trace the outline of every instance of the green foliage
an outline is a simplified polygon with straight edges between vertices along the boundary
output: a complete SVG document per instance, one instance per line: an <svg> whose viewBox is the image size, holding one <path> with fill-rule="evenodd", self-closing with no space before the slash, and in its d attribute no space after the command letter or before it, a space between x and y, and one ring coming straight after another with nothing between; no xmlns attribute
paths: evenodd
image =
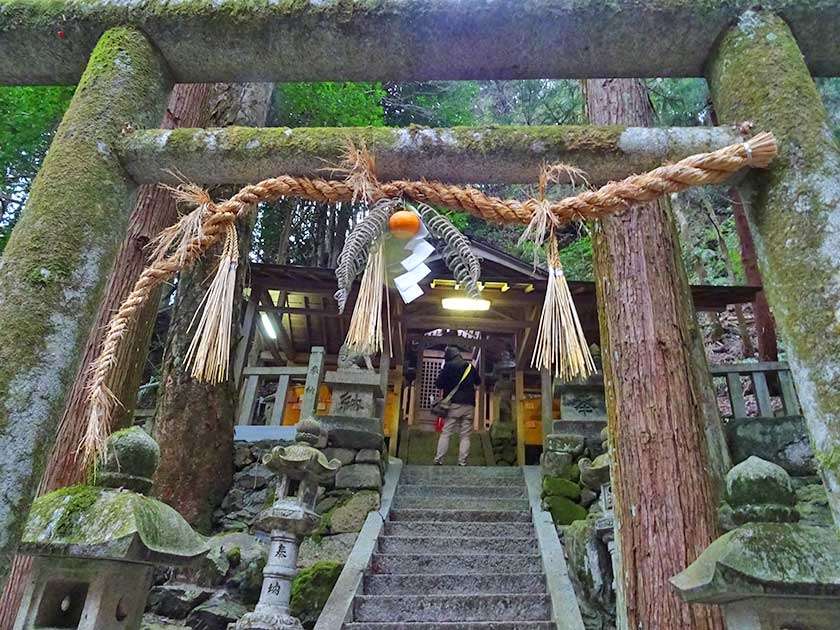
<svg viewBox="0 0 840 630"><path fill-rule="evenodd" d="M657 124L664 126L694 126L702 124L709 124L709 96L707 84L703 79L660 79L647 80L650 99L657 117Z"/></svg>
<svg viewBox="0 0 840 630"><path fill-rule="evenodd" d="M3 166L4 177L0 187L0 253L2 253L11 231L19 217L31 183L42 161L55 130L73 94L73 87L2 87L0 91L0 162Z"/></svg>
<svg viewBox="0 0 840 630"><path fill-rule="evenodd" d="M479 112L478 117L483 123L526 125L558 125L579 124L583 122L583 96L580 82L575 80L552 80L541 79L535 80L481 82L476 106Z"/></svg>
<svg viewBox="0 0 840 630"><path fill-rule="evenodd" d="M274 93L273 106L273 117L275 124L293 127L353 126L380 126L384 124L382 102L386 94L379 83L342 83L326 82L324 83L289 83L279 84Z"/></svg>
<svg viewBox="0 0 840 630"><path fill-rule="evenodd" d="M593 258L591 237L587 234L559 250L560 257L567 279L572 280L594 280Z"/></svg>
<svg viewBox="0 0 840 630"><path fill-rule="evenodd" d="M399 126L420 125L434 127L443 127L472 124L475 119L473 105L479 92L479 83L470 81L464 82L430 82L390 83L384 86L386 96L383 102L386 124L390 126Z"/></svg>

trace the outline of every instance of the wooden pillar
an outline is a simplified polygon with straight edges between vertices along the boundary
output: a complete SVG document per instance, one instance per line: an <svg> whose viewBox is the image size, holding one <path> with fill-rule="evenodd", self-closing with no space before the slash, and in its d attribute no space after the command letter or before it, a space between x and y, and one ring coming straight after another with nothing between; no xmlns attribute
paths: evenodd
<svg viewBox="0 0 840 630"><path fill-rule="evenodd" d="M4 454L0 469L0 581L5 579L46 460L50 452L66 397L74 382L76 364L84 349L104 286L117 251L124 238L135 195L135 186L116 158L115 147L128 123L136 127L158 127L172 86L168 70L158 52L139 31L129 28L113 28L100 37L33 186L22 216L13 231L0 263L0 401L0 449Z"/></svg>
<svg viewBox="0 0 840 630"><path fill-rule="evenodd" d="M550 370L544 369L540 371L541 383L541 418L543 442L543 448L547 441L547 437L552 431L553 413L554 382Z"/></svg>
<svg viewBox="0 0 840 630"><path fill-rule="evenodd" d="M525 429L524 406L524 399L525 395L524 388L524 372L518 369L515 371L514 394L514 400L512 406L515 414L517 443L516 447L517 459L518 466L525 466Z"/></svg>
<svg viewBox="0 0 840 630"><path fill-rule="evenodd" d="M241 334L236 347L235 353L233 374L237 389L242 381L242 370L244 369L249 350L254 337L254 332L259 320L259 308L258 299L252 291L247 304L244 320L240 330Z"/></svg>
<svg viewBox="0 0 840 630"><path fill-rule="evenodd" d="M387 420L389 423L389 454L395 457L397 454L397 449L399 434L400 422L402 414L402 405L403 375L403 366L398 364L395 368L393 387L395 398L395 403L393 406L391 415Z"/></svg>
<svg viewBox="0 0 840 630"><path fill-rule="evenodd" d="M840 328L838 310L840 298L840 210L840 155L824 106L792 32L783 19L766 11L748 11L721 39L707 66L707 77L717 114L723 122L752 121L757 129L774 132L779 144L779 155L767 170L749 174L742 191L766 294L786 348L814 450L826 486L835 523L840 527Z"/></svg>
<svg viewBox="0 0 840 630"><path fill-rule="evenodd" d="M304 388L304 395L301 403L300 420L316 416L319 389L320 385L323 381L325 368L325 348L321 346L315 346L311 348L307 375Z"/></svg>

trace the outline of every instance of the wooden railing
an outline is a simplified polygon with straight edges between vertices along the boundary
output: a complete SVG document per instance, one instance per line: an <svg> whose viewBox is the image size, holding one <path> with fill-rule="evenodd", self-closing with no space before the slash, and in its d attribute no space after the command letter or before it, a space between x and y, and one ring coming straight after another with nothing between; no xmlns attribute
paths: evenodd
<svg viewBox="0 0 840 630"><path fill-rule="evenodd" d="M726 418L767 417L801 415L801 410L788 364L783 362L761 362L727 365L719 365L711 366L711 373L716 386L724 380L731 409L721 408L721 415Z"/></svg>
<svg viewBox="0 0 840 630"><path fill-rule="evenodd" d="M251 366L243 368L242 373L239 407L237 425L250 425L254 423L254 415L260 401L273 401L273 406L270 416L266 418L265 426L282 426L287 393L291 383L299 382L304 384L304 394L301 404L301 418L315 413L319 387L324 375L324 347L312 347L308 366L263 367ZM259 394L260 386L270 380L276 380L277 385L274 393L261 398Z"/></svg>

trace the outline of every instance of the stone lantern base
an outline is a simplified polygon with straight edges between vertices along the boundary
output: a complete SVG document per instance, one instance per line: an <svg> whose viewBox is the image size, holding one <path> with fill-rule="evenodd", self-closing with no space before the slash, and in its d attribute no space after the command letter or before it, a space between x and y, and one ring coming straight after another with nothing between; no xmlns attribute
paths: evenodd
<svg viewBox="0 0 840 630"><path fill-rule="evenodd" d="M230 630L303 630L301 623L298 619L290 615L275 614L256 611L249 613L244 616L235 624L231 624L228 626Z"/></svg>
<svg viewBox="0 0 840 630"><path fill-rule="evenodd" d="M76 630L120 630L139 627L152 579L153 566L148 564L118 562L114 561L49 558L35 557L30 579L26 586L14 630L27 630L39 628L72 628Z"/></svg>

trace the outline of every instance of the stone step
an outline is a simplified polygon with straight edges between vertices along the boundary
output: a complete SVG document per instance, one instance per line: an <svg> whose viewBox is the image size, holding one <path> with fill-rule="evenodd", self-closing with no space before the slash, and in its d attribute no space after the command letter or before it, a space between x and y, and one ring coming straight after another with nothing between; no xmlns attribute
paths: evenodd
<svg viewBox="0 0 840 630"><path fill-rule="evenodd" d="M524 485L492 486L450 485L430 485L405 485L397 487L397 496L404 497L450 497L473 498L527 498L527 489Z"/></svg>
<svg viewBox="0 0 840 630"><path fill-rule="evenodd" d="M556 630L555 622L545 621L529 621L525 622L507 621L499 621L495 622L474 622L470 623L460 622L400 622L396 623L380 622L361 622L344 624L343 630Z"/></svg>
<svg viewBox="0 0 840 630"><path fill-rule="evenodd" d="M401 496L398 492L392 503L392 509L425 509L448 510L474 510L497 511L528 511L529 505L527 498L470 498L448 497L421 497Z"/></svg>
<svg viewBox="0 0 840 630"><path fill-rule="evenodd" d="M384 534L390 536L428 536L451 537L509 537L520 538L534 536L534 530L531 523L517 522L477 522L403 521L387 521L385 525Z"/></svg>
<svg viewBox="0 0 840 630"><path fill-rule="evenodd" d="M477 467L416 466L404 468L400 478L400 485L446 485L450 484L492 486L524 485L524 478L521 469L512 467Z"/></svg>
<svg viewBox="0 0 840 630"><path fill-rule="evenodd" d="M468 522L517 522L530 524L532 521L530 511L526 509L510 510L462 509L420 509L400 508L393 506L388 517L394 522L416 521L457 522L461 523Z"/></svg>
<svg viewBox="0 0 840 630"><path fill-rule="evenodd" d="M551 608L549 596L543 594L483 595L475 594L396 596L358 596L354 602L354 621L416 622L461 621L542 621L551 619Z"/></svg>
<svg viewBox="0 0 840 630"><path fill-rule="evenodd" d="M381 554L404 554L413 555L426 553L437 554L478 554L485 555L490 553L509 554L534 554L540 551L535 537L527 538L493 537L423 537L381 536L378 541L378 549Z"/></svg>
<svg viewBox="0 0 840 630"><path fill-rule="evenodd" d="M374 553L371 564L372 572L376 574L392 574L396 575L419 574L500 574L539 573L543 571L540 554L392 554Z"/></svg>
<svg viewBox="0 0 840 630"><path fill-rule="evenodd" d="M478 574L414 575L369 575L365 577L364 595L413 595L421 593L430 595L466 593L499 594L526 593L533 594L546 593L545 576L539 573L525 573L521 574L492 574L486 575Z"/></svg>

